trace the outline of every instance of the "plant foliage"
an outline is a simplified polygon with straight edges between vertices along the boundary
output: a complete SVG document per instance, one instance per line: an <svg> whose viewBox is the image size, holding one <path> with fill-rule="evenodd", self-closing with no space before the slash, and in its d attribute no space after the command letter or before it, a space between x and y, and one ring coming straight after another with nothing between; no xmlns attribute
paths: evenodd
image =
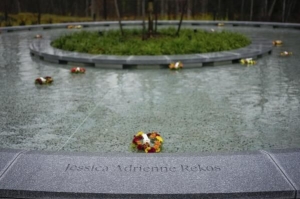
<svg viewBox="0 0 300 199"><path fill-rule="evenodd" d="M195 31L190 29L182 29L179 36L175 36L176 30L175 28L169 28L165 29L162 29L153 37L146 40L141 39L142 31L135 29L124 29L124 36L121 35L119 30L111 30L99 33L95 31L82 31L71 34L64 35L52 42L52 46L63 50L94 54L123 55L164 55L187 54L204 53L222 51L226 51L247 46L251 43L247 37L241 34L226 31L218 32L210 32L203 30L199 30Z"/></svg>

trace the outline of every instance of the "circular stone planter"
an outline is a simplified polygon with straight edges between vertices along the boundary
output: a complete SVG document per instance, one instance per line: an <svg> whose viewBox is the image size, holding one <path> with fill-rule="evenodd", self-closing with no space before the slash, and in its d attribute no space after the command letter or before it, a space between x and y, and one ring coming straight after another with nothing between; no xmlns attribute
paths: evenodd
<svg viewBox="0 0 300 199"><path fill-rule="evenodd" d="M29 45L31 55L39 58L45 61L62 64L78 64L103 68L115 68L119 69L138 68L142 68L146 66L152 68L167 68L171 62L181 61L184 65L185 68L194 67L210 66L215 65L237 63L240 59L249 57L253 58L257 58L272 52L272 41L262 38L254 37L256 38L251 38L251 43L249 46L229 51L196 54L176 55L150 56L126 56L104 55L93 55L84 53L70 52L54 48L50 45L51 41L48 39L44 39L36 40ZM117 26L116 22L99 22L95 23L81 23L82 27L105 26ZM215 25L219 22L184 21L182 25L190 25L194 26L207 25ZM174 25L178 25L178 21L160 21L157 25L169 26ZM241 25L252 25L259 28L256 23L242 22L238 23L234 22L229 23L225 25L232 25L236 26ZM141 22L126 21L121 23L124 25L141 25ZM52 28L66 28L67 25L58 24ZM53 26L48 26L43 28L49 29Z"/></svg>
<svg viewBox="0 0 300 199"><path fill-rule="evenodd" d="M65 51L54 48L50 45L51 41L48 39L39 39L30 44L30 51L32 56L38 57L42 60L61 64L65 64L72 63L98 67L103 68L117 68L122 69L133 68L137 68L144 65L149 66L158 66L166 69L171 62L181 61L184 65L185 68L192 67L198 67L215 65L237 63L240 59L249 57L256 58L272 52L272 41L261 38L250 38L252 42L249 46L229 51L197 54L175 55L151 56L126 56L104 55L94 55L83 53Z"/></svg>

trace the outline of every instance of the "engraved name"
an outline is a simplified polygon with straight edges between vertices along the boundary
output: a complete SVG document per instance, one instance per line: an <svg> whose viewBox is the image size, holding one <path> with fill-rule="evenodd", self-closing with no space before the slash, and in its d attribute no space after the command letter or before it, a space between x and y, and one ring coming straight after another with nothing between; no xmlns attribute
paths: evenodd
<svg viewBox="0 0 300 199"><path fill-rule="evenodd" d="M66 171L77 171L81 172L79 171L88 172L104 172L108 171L108 166L98 165L74 165L68 164L65 170Z"/></svg>
<svg viewBox="0 0 300 199"><path fill-rule="evenodd" d="M164 172L162 173L171 172L206 172L221 171L221 168L218 166L207 166L198 164L196 165L180 165L176 167L174 166L140 166L142 165L137 166L131 165L125 166L117 165L118 170L121 172Z"/></svg>
<svg viewBox="0 0 300 199"><path fill-rule="evenodd" d="M117 165L109 167L105 165L96 164L88 165L82 165L68 164L65 169L65 172L69 171L76 172L105 172L109 171L120 172L136 172L136 173L140 172L151 173L149 172L156 173L167 173L182 172L186 173L199 172L216 172L221 171L221 167L220 166L216 166L196 164L194 165L182 164L175 166L158 166L126 165Z"/></svg>

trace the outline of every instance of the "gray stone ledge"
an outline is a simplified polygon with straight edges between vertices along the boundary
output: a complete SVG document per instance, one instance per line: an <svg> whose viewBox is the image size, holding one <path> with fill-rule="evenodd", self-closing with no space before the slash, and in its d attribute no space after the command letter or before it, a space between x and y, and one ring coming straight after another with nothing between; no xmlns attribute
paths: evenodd
<svg viewBox="0 0 300 199"><path fill-rule="evenodd" d="M300 29L300 24L294 23L267 22L263 22L241 21L216 21L188 20L184 20L182 25L188 25L199 26L203 25L208 26L206 25L216 26L220 23L224 24L224 26L241 26L260 27L283 28ZM4 33L8 32L21 31L28 31L40 29L48 29L67 28L68 25L81 25L84 29L85 27L108 26L119 26L118 21L99 21L97 22L74 22L70 23L50 24L34 25L22 26L4 27L0 27L0 32ZM178 25L180 21L176 20L168 20L166 21L162 20L158 21L158 25ZM142 25L142 21L122 21L122 26L135 25Z"/></svg>
<svg viewBox="0 0 300 199"><path fill-rule="evenodd" d="M220 153L183 154L179 153L171 154L165 153L155 154L86 153L28 151L18 155L0 178L0 197L9 198L125 198L253 198L298 198L300 173L299 166L300 149L288 150L253 151ZM0 152L1 161L10 150L3 148ZM10 153L16 153L13 149Z"/></svg>
<svg viewBox="0 0 300 199"><path fill-rule="evenodd" d="M195 67L210 66L234 63L236 63L241 59L250 57L259 58L272 52L272 42L263 38L259 38L251 38L252 44L244 48L236 49L237 50L209 53L198 54L163 56L126 56L104 55L92 55L88 54L64 51L51 47L49 39L39 39L30 44L29 48L32 56L35 56L45 61L62 64L76 64L85 66L94 66L98 68L126 69L131 68L145 68L142 66L154 66L151 68L166 68L170 62L182 61L186 68ZM285 27L296 28L300 27L299 24L287 24L277 23L253 22L209 21L195 21L187 20L182 23L185 25L191 25L195 26L200 25L216 25L221 22L225 25L253 26L258 27L261 25L267 26L267 25L279 27ZM9 31L24 30L30 30L37 27L46 28L65 28L69 25L81 24L83 27L104 26L118 26L118 22L114 21L106 21L104 22L91 22L77 23L59 24L34 26L18 27L11 27L4 29ZM179 21L159 21L157 25L177 25ZM141 25L141 21L123 21L122 25Z"/></svg>
<svg viewBox="0 0 300 199"><path fill-rule="evenodd" d="M57 63L67 64L71 62L73 64L75 63L98 67L109 68L111 64L113 68L139 68L138 65L153 65L151 66L163 65L167 66L171 62L181 61L185 65L190 65L195 64L194 67L236 63L239 59L251 57L256 58L271 53L272 49L272 41L261 38L250 38L252 42L249 46L235 50L209 53L197 54L175 55L151 56L127 56L105 55L94 55L82 53L65 51L54 48L50 45L51 41L48 39L37 39L32 42L29 47L31 55L36 56L45 61ZM127 67L129 66L135 66L133 67Z"/></svg>

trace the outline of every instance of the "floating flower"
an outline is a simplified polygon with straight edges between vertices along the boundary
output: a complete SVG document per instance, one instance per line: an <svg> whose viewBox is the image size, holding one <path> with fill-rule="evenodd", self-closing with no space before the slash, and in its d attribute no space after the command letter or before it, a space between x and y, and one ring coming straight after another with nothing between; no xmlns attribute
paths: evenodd
<svg viewBox="0 0 300 199"><path fill-rule="evenodd" d="M34 38L40 39L38 38L42 38L42 35L38 34L34 36L36 37Z"/></svg>
<svg viewBox="0 0 300 199"><path fill-rule="evenodd" d="M75 27L73 28L80 29L83 27L81 25L75 25Z"/></svg>
<svg viewBox="0 0 300 199"><path fill-rule="evenodd" d="M68 25L67 28L70 29L81 29L83 27L80 25Z"/></svg>
<svg viewBox="0 0 300 199"><path fill-rule="evenodd" d="M244 58L246 59L241 59L240 62L242 64L252 65L258 63L256 61L251 58Z"/></svg>
<svg viewBox="0 0 300 199"><path fill-rule="evenodd" d="M157 153L161 151L161 149L163 141L162 137L156 132L147 133L147 134L141 131L134 135L132 142L133 149L134 148L138 150L136 151L142 151L146 153Z"/></svg>
<svg viewBox="0 0 300 199"><path fill-rule="evenodd" d="M284 51L280 53L280 56L287 56L292 55L292 52Z"/></svg>
<svg viewBox="0 0 300 199"><path fill-rule="evenodd" d="M178 61L178 62L173 63L175 62L170 63L169 68L172 70L176 70L184 68L183 67L183 66L182 62Z"/></svg>
<svg viewBox="0 0 300 199"><path fill-rule="evenodd" d="M51 84L53 81L52 77L48 76L44 77L40 77L35 80L35 83L38 84L42 85L45 84Z"/></svg>
<svg viewBox="0 0 300 199"><path fill-rule="evenodd" d="M274 46L281 46L283 42L280 40L275 40L272 42Z"/></svg>
<svg viewBox="0 0 300 199"><path fill-rule="evenodd" d="M71 73L85 73L85 68L79 67L73 67L75 68L71 68Z"/></svg>

